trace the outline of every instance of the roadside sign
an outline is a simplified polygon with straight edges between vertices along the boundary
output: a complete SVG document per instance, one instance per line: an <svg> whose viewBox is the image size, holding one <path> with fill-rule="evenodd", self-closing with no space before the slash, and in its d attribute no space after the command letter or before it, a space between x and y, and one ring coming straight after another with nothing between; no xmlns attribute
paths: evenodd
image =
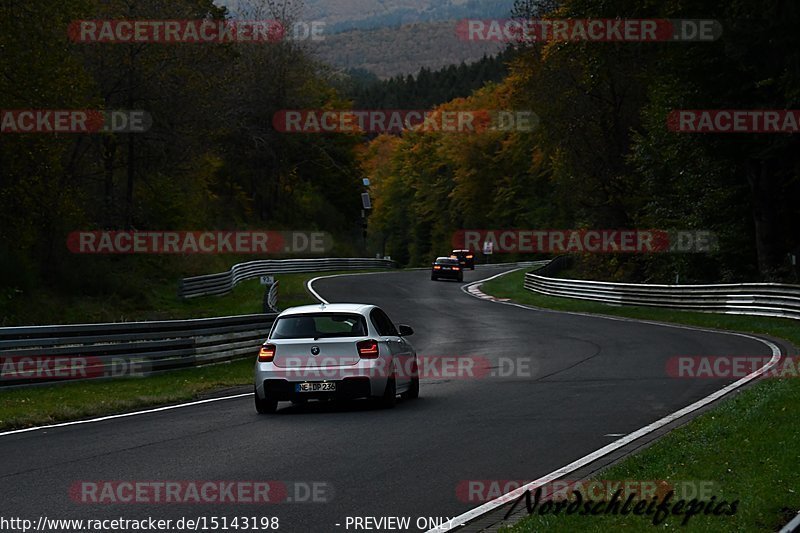
<svg viewBox="0 0 800 533"><path fill-rule="evenodd" d="M369 187L371 183L369 178L363 178L362 182L365 187Z"/></svg>
<svg viewBox="0 0 800 533"><path fill-rule="evenodd" d="M362 202L363 208L368 210L372 209L371 200L369 194L370 193L364 193L360 196L362 197Z"/></svg>
<svg viewBox="0 0 800 533"><path fill-rule="evenodd" d="M260 276L260 281L261 285L270 285L274 284L274 276L272 275L267 275L263 276Z"/></svg>
<svg viewBox="0 0 800 533"><path fill-rule="evenodd" d="M493 242L488 240L484 243L483 248L483 254L486 255L492 255L494 246L493 247Z"/></svg>

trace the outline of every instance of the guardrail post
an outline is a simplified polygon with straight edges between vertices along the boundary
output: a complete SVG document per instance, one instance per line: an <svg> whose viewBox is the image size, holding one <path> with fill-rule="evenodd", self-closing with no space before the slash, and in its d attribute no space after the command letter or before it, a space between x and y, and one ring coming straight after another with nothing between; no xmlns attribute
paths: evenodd
<svg viewBox="0 0 800 533"><path fill-rule="evenodd" d="M261 260L248 262L234 265L228 272L184 278L180 281L179 294L183 299L212 295L221 295L230 293L238 283L267 274L316 272L338 270L357 270L371 268L395 268L396 264L387 257L383 260L379 260L367 258L331 258L272 260Z"/></svg>

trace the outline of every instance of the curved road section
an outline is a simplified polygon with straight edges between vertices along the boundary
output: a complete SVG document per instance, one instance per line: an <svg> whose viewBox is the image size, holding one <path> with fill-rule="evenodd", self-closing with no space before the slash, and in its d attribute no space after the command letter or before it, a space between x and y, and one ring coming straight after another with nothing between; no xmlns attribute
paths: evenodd
<svg viewBox="0 0 800 533"><path fill-rule="evenodd" d="M420 531L476 508L488 491L469 492L470 482L493 480L536 480L729 385L732 380L675 378L668 374L669 359L679 356L772 356L770 347L756 339L721 333L499 305L468 296L456 282L431 282L427 270L327 278L316 281L313 288L329 301L380 304L395 322L409 324L417 331L411 339L423 362L420 400L400 402L394 410L381 410L364 401L341 404L284 405L275 416L256 416L250 396L121 418L0 436L2 516L31 520L34 525L41 519L168 519L171 530L221 530L227 520L228 530L331 531ZM490 269L467 273L465 281L473 281L501 271ZM124 531L124 522L113 530Z"/></svg>

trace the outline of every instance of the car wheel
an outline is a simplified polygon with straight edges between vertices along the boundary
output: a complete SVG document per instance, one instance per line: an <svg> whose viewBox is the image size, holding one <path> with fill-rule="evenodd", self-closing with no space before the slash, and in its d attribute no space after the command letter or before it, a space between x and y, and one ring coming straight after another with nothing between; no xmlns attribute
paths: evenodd
<svg viewBox="0 0 800 533"><path fill-rule="evenodd" d="M395 377L390 377L387 381L386 387L382 397L381 396L380 403L381 407L388 409L395 407L397 399L396 386Z"/></svg>
<svg viewBox="0 0 800 533"><path fill-rule="evenodd" d="M257 392L254 389L254 398L256 411L260 414L272 414L276 412L278 402L274 400L262 399L258 396Z"/></svg>
<svg viewBox="0 0 800 533"><path fill-rule="evenodd" d="M435 276L431 276L431 280L434 281L438 280L437 279Z"/></svg>
<svg viewBox="0 0 800 533"><path fill-rule="evenodd" d="M401 396L404 400L411 400L419 398L420 384L418 372L418 367L416 361L412 368L412 373L411 382L409 388L406 392L402 393Z"/></svg>

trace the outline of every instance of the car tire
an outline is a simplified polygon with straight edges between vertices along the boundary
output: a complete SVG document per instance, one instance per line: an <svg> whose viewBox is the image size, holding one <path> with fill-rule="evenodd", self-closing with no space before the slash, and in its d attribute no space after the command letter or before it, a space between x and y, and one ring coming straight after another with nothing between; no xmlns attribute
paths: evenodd
<svg viewBox="0 0 800 533"><path fill-rule="evenodd" d="M431 276L431 280L433 281L437 281L437 277L433 276Z"/></svg>
<svg viewBox="0 0 800 533"><path fill-rule="evenodd" d="M412 369L412 373L411 382L409 388L405 393L401 393L401 397L405 400L411 400L419 398L420 386L420 381L418 373L418 367L416 362L415 362Z"/></svg>
<svg viewBox="0 0 800 533"><path fill-rule="evenodd" d="M397 399L396 386L396 382L394 377L390 377L387 381L386 387L384 391L383 395L380 399L380 406L385 409L390 409L396 406Z"/></svg>
<svg viewBox="0 0 800 533"><path fill-rule="evenodd" d="M277 409L277 404L278 402L274 400L262 399L258 396L258 394L254 389L254 399L256 411L260 414L264 415L267 414L274 414Z"/></svg>

